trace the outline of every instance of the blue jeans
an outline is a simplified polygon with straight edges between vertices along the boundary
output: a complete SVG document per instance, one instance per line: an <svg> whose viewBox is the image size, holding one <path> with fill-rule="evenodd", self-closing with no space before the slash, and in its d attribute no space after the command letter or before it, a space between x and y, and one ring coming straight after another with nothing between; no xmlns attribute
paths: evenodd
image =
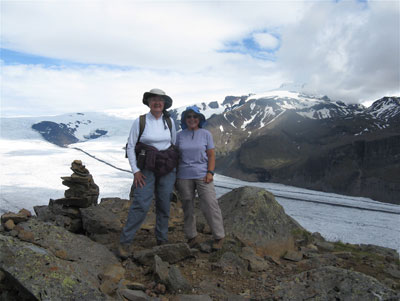
<svg viewBox="0 0 400 301"><path fill-rule="evenodd" d="M168 240L168 225L170 210L170 202L172 197L172 193L176 178L176 171L175 169L167 175L156 178L153 172L145 169L142 172L146 178L145 179L146 185L141 188L137 186L134 190L132 203L130 207L127 220L121 234L120 241L121 244L130 244L133 240L137 231L140 227L145 219L152 202L155 193L156 219L156 225L155 234L157 241L163 242Z"/></svg>

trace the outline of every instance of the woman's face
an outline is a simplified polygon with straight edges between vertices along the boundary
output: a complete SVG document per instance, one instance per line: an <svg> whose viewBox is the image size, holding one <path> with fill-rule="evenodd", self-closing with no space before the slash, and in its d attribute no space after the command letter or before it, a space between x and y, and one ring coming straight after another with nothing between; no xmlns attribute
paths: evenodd
<svg viewBox="0 0 400 301"><path fill-rule="evenodd" d="M164 107L164 99L160 96L153 96L148 98L148 102L150 109L151 112L154 113L160 113L163 111Z"/></svg>
<svg viewBox="0 0 400 301"><path fill-rule="evenodd" d="M189 129L194 130L199 128L200 116L195 113L196 112L190 111L185 114L186 124Z"/></svg>

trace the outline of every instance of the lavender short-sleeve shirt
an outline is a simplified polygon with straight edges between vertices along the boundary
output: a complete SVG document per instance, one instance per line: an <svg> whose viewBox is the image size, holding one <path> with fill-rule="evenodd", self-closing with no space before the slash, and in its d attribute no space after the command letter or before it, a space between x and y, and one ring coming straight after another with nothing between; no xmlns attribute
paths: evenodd
<svg viewBox="0 0 400 301"><path fill-rule="evenodd" d="M183 130L177 134L176 145L179 149L180 157L177 178L182 179L197 179L205 177L207 173L208 163L208 159L206 151L210 149L214 149L212 134L207 130L201 128L194 131L187 129Z"/></svg>

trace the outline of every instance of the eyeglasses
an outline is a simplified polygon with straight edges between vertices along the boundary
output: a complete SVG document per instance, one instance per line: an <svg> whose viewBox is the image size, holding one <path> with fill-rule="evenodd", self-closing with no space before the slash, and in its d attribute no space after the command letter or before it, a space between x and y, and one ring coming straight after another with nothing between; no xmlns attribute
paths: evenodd
<svg viewBox="0 0 400 301"><path fill-rule="evenodd" d="M197 115L195 115L191 114L193 115L188 115L187 114L186 119L195 118L193 119L197 119L200 117Z"/></svg>

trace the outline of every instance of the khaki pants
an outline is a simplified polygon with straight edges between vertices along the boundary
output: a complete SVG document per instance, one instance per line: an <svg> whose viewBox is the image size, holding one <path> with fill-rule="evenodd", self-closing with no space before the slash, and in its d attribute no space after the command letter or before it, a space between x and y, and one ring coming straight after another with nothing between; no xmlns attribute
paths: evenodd
<svg viewBox="0 0 400 301"><path fill-rule="evenodd" d="M209 226L210 226L214 239L220 239L225 237L222 215L217 199L213 182L209 183L205 183L203 179L177 179L177 185L178 191L180 196L184 212L184 232L187 239L193 238L197 236L196 223L194 208L195 191L198 191L200 208L204 215Z"/></svg>

